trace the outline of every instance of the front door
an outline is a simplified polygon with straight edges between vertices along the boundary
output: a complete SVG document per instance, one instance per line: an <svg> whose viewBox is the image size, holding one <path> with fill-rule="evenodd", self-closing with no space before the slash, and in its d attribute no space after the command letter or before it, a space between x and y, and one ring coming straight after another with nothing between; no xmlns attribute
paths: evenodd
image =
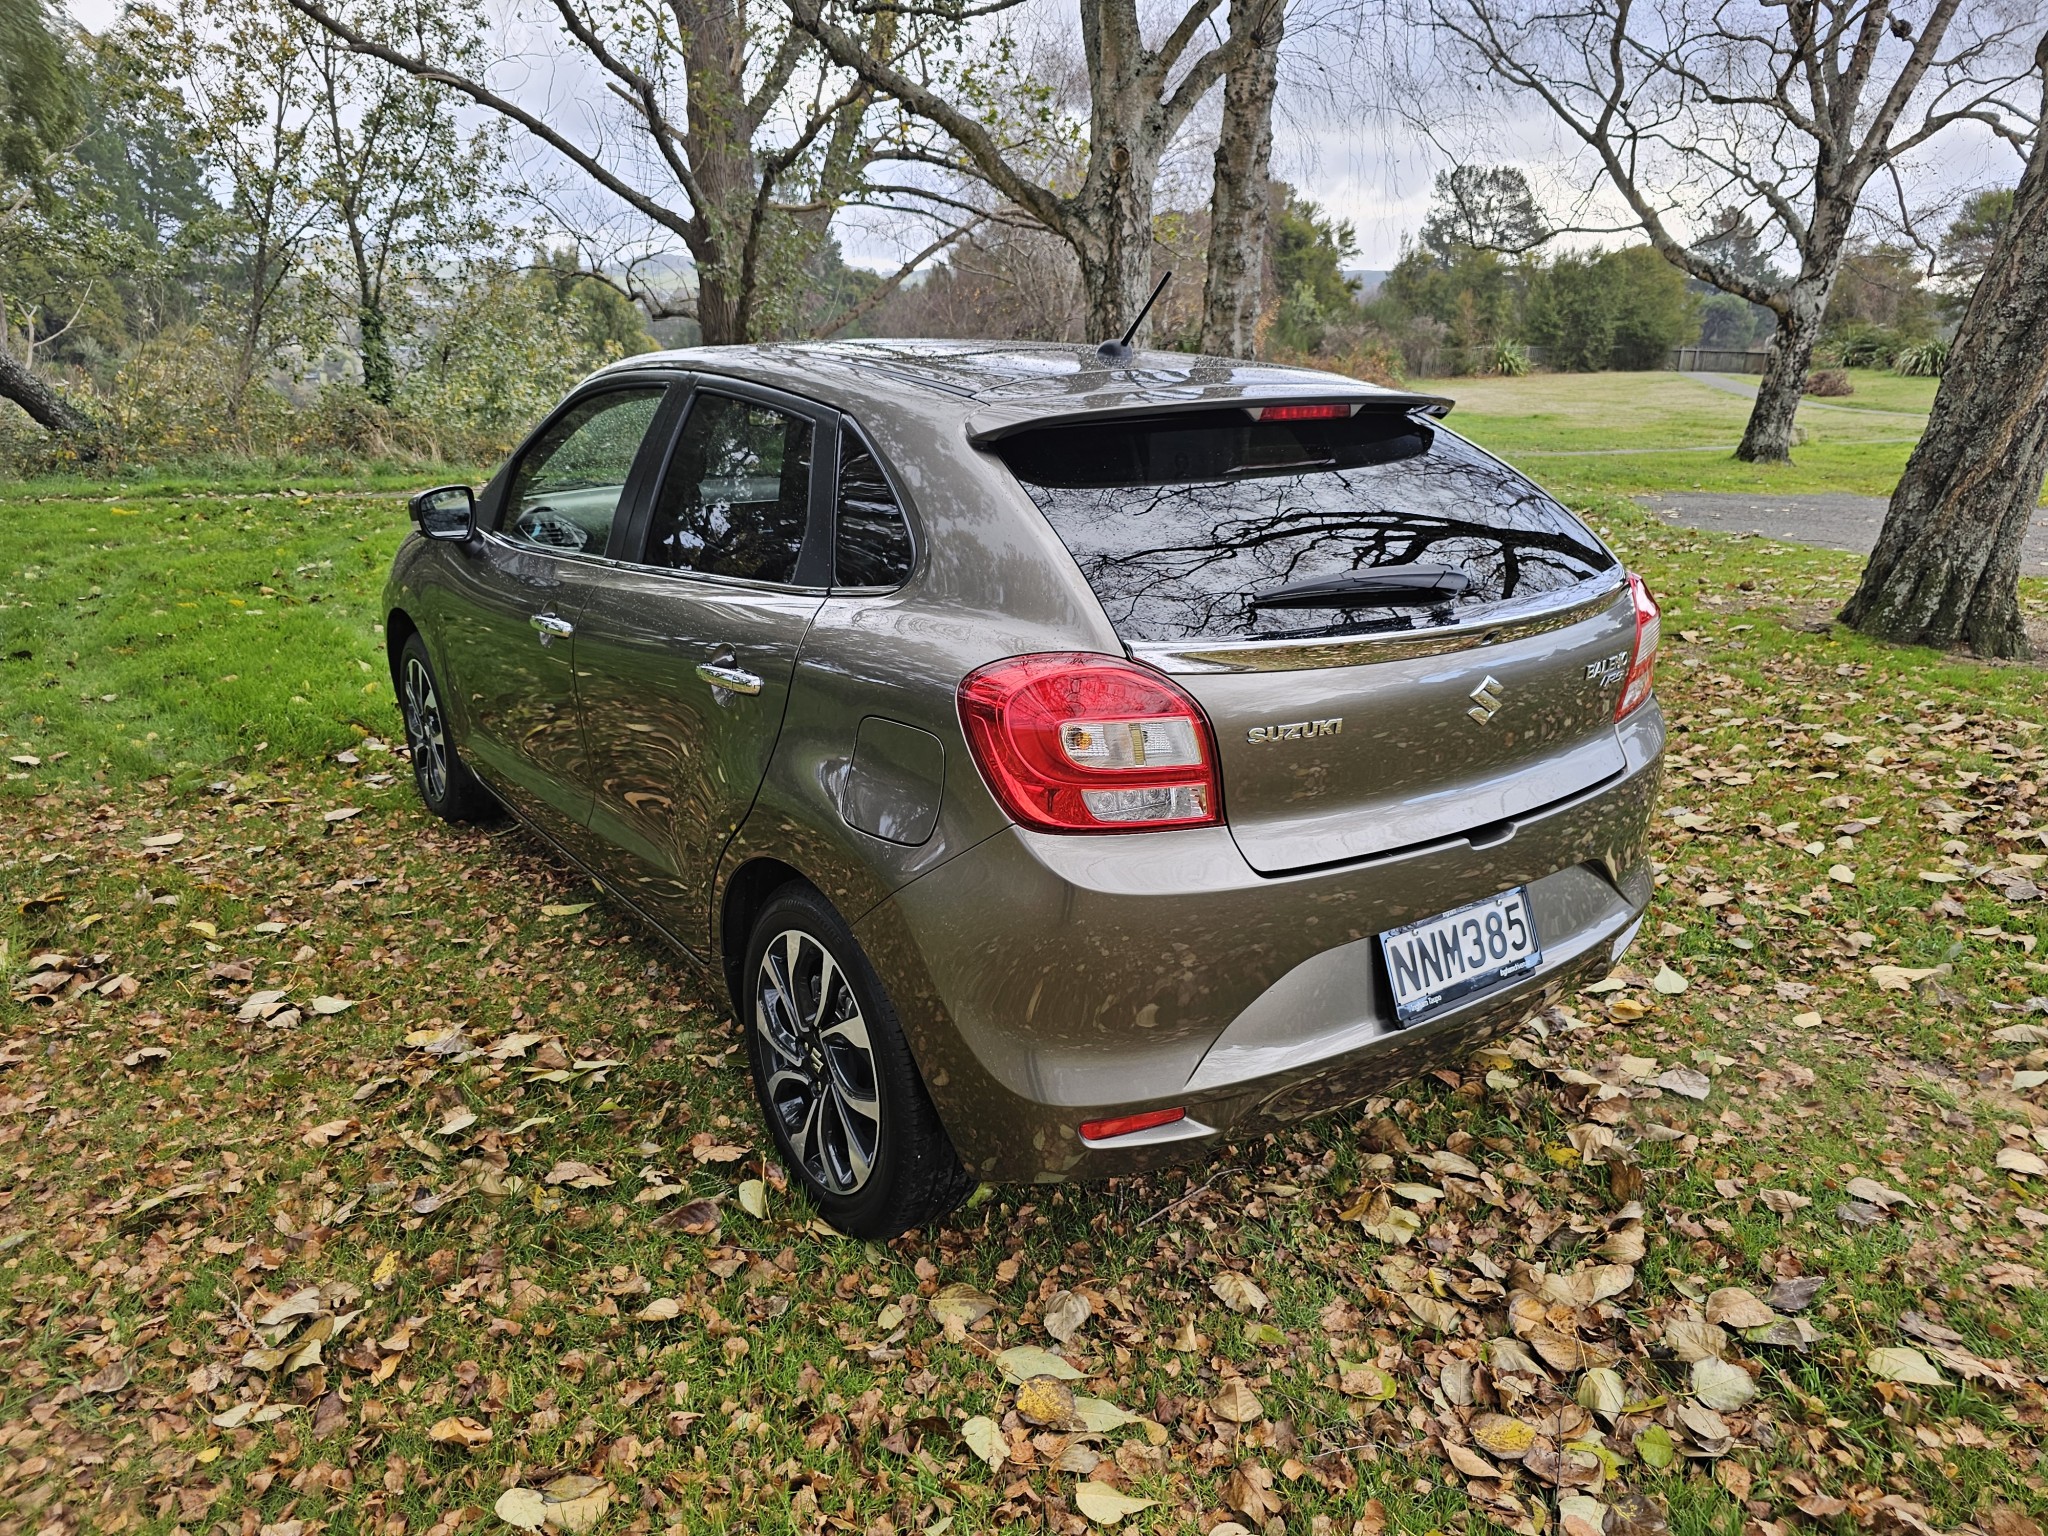
<svg viewBox="0 0 2048 1536"><path fill-rule="evenodd" d="M614 568L608 556L647 467L638 464L668 387L642 383L602 389L570 402L529 441L508 470L494 528L467 544L450 563L450 591L435 626L448 686L459 697L465 729L462 745L473 767L492 787L550 834L576 848L585 834L592 779L579 717L573 660L577 620Z"/></svg>
<svg viewBox="0 0 2048 1536"><path fill-rule="evenodd" d="M745 386L699 383L628 560L579 617L575 661L595 784L590 830L617 850L607 864L646 911L691 949L708 942L710 889L718 858L752 804L779 734L799 646L825 595L827 513L813 463L832 447L833 422L797 401Z"/></svg>

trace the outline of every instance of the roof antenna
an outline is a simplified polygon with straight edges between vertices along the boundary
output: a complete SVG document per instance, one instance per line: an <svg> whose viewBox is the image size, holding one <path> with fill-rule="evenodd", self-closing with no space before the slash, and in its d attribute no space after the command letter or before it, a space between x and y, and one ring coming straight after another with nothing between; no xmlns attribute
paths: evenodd
<svg viewBox="0 0 2048 1536"><path fill-rule="evenodd" d="M1169 269L1160 279L1151 294L1120 340L1105 341L1096 348L1098 357L1107 363L1117 364L1129 361L1135 355L1130 344L1137 331L1171 280L1173 273Z"/></svg>

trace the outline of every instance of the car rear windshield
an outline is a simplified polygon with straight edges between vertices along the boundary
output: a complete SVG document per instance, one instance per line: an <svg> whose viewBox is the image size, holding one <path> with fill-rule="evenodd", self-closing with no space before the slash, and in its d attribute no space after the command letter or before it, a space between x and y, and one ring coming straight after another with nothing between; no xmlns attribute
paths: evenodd
<svg viewBox="0 0 2048 1536"><path fill-rule="evenodd" d="M1233 638L1304 639L1437 627L1498 603L1569 588L1615 563L1583 525L1533 484L1450 432L1399 410L1366 410L1337 419L1254 421L1247 409L1227 409L1154 418L1033 428L992 445L1068 547L1121 635L1130 642Z"/></svg>

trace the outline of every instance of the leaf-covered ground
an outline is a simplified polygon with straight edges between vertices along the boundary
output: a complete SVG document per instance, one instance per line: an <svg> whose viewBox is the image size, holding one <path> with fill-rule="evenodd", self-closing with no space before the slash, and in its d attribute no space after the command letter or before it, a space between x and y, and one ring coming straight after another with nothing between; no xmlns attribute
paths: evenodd
<svg viewBox="0 0 2048 1536"><path fill-rule="evenodd" d="M870 1246L822 1230L766 1156L725 1000L515 829L449 830L416 808L387 693L362 691L390 509L344 500L163 499L134 520L233 535L193 560L81 500L9 507L24 532L0 587L9 663L0 673L0 898L0 1470L0 1532L161 1532L834 1531L1487 1532L1780 1536L1796 1530L2039 1534L2048 1335L2048 950L2042 950L2048 724L2040 672L1881 649L1817 626L1854 577L1849 558L1667 530L1608 502L1608 531L1667 601L1661 696L1674 728L1652 918L1623 970L1468 1064L1195 1169L1097 1187L987 1189L940 1231Z"/></svg>

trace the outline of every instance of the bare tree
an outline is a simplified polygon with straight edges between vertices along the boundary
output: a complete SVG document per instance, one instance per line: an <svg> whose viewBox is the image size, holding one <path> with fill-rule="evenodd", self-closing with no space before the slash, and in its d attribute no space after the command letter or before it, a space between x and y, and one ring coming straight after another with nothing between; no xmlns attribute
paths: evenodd
<svg viewBox="0 0 2048 1536"><path fill-rule="evenodd" d="M354 50L466 97L520 128L630 210L684 245L695 269L695 294L666 297L628 277L620 279L656 319L684 313L697 319L707 344L754 340L788 306L801 279L803 237L819 238L834 209L856 193L883 129L867 120L876 100L870 86L821 68L811 39L792 27L763 28L743 0L543 0L542 5L598 75L628 131L582 142L551 117L520 102L488 69L380 33L373 20L339 0L288 0L292 6ZM853 45L890 61L918 42L891 15L869 15Z"/></svg>
<svg viewBox="0 0 2048 1536"><path fill-rule="evenodd" d="M1254 349L1264 296L1264 269L1271 201L1272 118L1285 20L1285 0L1231 0L1229 26L1233 42L1242 39L1240 56L1225 77L1221 119L1214 161L1200 348L1206 353L1248 357Z"/></svg>
<svg viewBox="0 0 2048 1536"><path fill-rule="evenodd" d="M866 45L847 20L876 12L875 0L855 0L844 10L826 8L827 0L786 0L798 29L817 38L831 58L939 129L951 140L950 152L925 157L947 171L975 176L1071 247L1081 267L1090 334L1114 337L1138 312L1150 288L1155 184L1163 154L1197 102L1249 51L1259 28L1247 27L1204 49L1197 44L1223 0L1188 0L1156 47L1145 42L1137 0L1080 0L1080 20L1090 99L1086 168L1071 193L1042 177L1012 143L1012 126L983 115ZM1018 2L999 0L983 5L944 0L945 15L957 25ZM905 2L904 13L932 11Z"/></svg>
<svg viewBox="0 0 2048 1536"><path fill-rule="evenodd" d="M358 56L330 32L298 23L310 36L306 50L315 105L309 137L315 195L325 206L355 322L363 388L372 399L389 406L399 382L391 344L395 300L410 275L489 232L482 212L499 151L494 135L464 133L450 89ZM464 40L447 32L443 7L401 0L388 6L387 29L410 33L444 54L461 52ZM246 0L232 0L237 10L247 10Z"/></svg>
<svg viewBox="0 0 2048 1536"><path fill-rule="evenodd" d="M2048 36L2035 54L2045 89L2032 150L2012 207L1965 311L1925 430L1893 495L1880 538L1841 620L1854 628L1897 643L1968 646L1982 656L2019 657L2031 653L2016 594L2021 547L2048 472Z"/></svg>
<svg viewBox="0 0 2048 1536"><path fill-rule="evenodd" d="M1541 103L1587 150L1661 255L1695 278L1770 310L1776 321L1773 343L1738 458L1775 462L1789 458L1794 417L1813 349L1865 190L1873 178L1959 121L1994 123L2008 111L2002 95L2025 75L2018 20L2002 17L1988 0L1963 15L1962 0L1936 0L1918 25L1881 0L1426 0L1428 18L1476 87L1499 82ZM1792 275L1774 283L1717 259L1680 232L1685 210L1712 207L1749 212L1797 261Z"/></svg>
<svg viewBox="0 0 2048 1536"><path fill-rule="evenodd" d="M239 420L259 374L288 346L303 339L303 307L294 303L310 240L322 214L311 188L314 174L309 143L315 108L303 34L292 13L253 8L236 16L231 30L223 30L205 0L175 0L168 7L138 6L133 15L146 33L160 37L185 100L197 149L216 170L223 184L234 273L221 298L222 312L233 331L234 363L226 410L230 423Z"/></svg>

